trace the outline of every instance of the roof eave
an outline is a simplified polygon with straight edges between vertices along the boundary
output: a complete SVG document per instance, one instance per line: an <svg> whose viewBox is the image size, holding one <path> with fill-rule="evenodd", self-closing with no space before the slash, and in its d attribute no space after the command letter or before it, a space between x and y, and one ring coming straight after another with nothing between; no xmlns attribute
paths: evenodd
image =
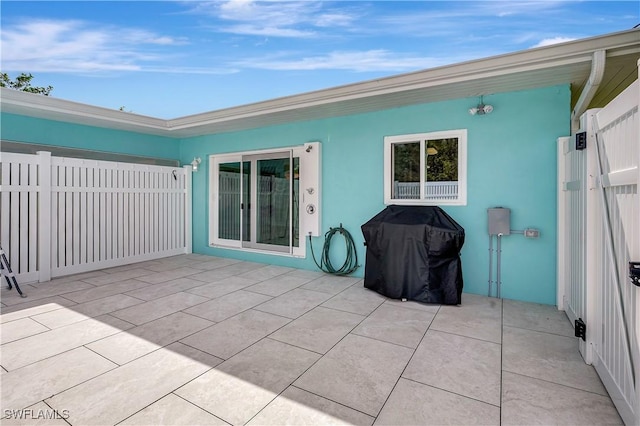
<svg viewBox="0 0 640 426"><path fill-rule="evenodd" d="M156 118L7 89L2 89L0 102L3 112L23 114L79 123L167 136L179 137L215 132L216 127L222 124L263 117L273 117L273 124L277 124L279 119L291 111L325 107L330 104L364 99L379 96L453 84L495 78L511 74L529 72L591 62L594 50L606 50L608 55L619 55L640 52L640 28L626 31L481 59L321 90L167 120Z"/></svg>

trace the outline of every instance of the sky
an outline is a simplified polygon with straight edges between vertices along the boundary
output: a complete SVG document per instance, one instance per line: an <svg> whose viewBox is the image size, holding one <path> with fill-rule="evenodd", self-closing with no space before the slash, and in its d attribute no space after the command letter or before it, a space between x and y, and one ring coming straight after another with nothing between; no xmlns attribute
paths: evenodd
<svg viewBox="0 0 640 426"><path fill-rule="evenodd" d="M32 73L34 86L53 86L53 97L160 118L174 118L435 67L630 29L640 23L640 1L475 0L471 1L304 1L297 2L236 0L220 1L46 1L38 2L1 0L0 5L0 70L14 78L20 73Z"/></svg>

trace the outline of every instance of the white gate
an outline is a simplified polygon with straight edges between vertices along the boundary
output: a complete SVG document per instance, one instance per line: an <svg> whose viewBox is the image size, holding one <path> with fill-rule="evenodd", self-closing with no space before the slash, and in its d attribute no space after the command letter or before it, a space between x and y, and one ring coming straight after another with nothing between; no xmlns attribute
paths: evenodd
<svg viewBox="0 0 640 426"><path fill-rule="evenodd" d="M640 196L638 192L640 173L640 125L638 110L640 95L638 80L613 101L597 113L593 122L597 142L596 147L597 170L596 189L600 198L597 227L594 231L596 256L602 264L598 271L595 315L599 321L595 332L594 365L627 424L640 424L638 381L640 365L638 334L640 327L640 288L634 286L629 277L630 261L640 261Z"/></svg>
<svg viewBox="0 0 640 426"><path fill-rule="evenodd" d="M587 111L581 118L581 129L586 131L586 150L577 150L575 137L560 139L559 162L559 213L558 306L565 310L572 321L580 317L586 324L586 341L579 340L579 348L586 362L594 365L624 421L628 424L640 424L640 395L638 391L638 377L640 366L638 335L640 328L640 288L634 286L629 278L631 261L640 261L640 197L638 193L640 154L640 122L638 116L640 88L637 80L619 96L603 109Z"/></svg>
<svg viewBox="0 0 640 426"><path fill-rule="evenodd" d="M41 152L36 155L1 153L0 242L20 282L46 281L50 278L178 254L191 252L191 167L180 168L57 157L51 157L48 152Z"/></svg>

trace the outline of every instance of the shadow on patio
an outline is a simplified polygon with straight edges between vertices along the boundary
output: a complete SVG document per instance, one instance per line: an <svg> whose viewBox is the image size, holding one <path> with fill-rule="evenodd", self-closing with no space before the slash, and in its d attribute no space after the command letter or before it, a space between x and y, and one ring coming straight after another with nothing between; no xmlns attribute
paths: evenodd
<svg viewBox="0 0 640 426"><path fill-rule="evenodd" d="M553 307L463 294L462 306L443 306L394 301L363 288L361 279L330 276L315 272L192 254L145 262L23 286L27 299L20 299L14 291L2 290L2 424L121 424L235 424L614 424L622 422L593 368L581 360L568 318Z"/></svg>

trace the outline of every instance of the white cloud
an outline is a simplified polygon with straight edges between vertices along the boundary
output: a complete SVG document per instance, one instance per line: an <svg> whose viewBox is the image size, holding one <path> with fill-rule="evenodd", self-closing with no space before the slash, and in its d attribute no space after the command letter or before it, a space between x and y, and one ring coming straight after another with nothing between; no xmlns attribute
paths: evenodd
<svg viewBox="0 0 640 426"><path fill-rule="evenodd" d="M238 25L223 27L219 28L223 31L234 34L253 35L268 37L280 37L303 38L313 37L315 33L312 31L298 30L298 29L267 26L258 26L246 24Z"/></svg>
<svg viewBox="0 0 640 426"><path fill-rule="evenodd" d="M576 38L557 36L558 37L546 38L544 39L539 42L533 46L531 47L534 48L541 47L562 43L569 42L575 40L576 40Z"/></svg>
<svg viewBox="0 0 640 426"><path fill-rule="evenodd" d="M331 12L322 13L317 16L313 22L315 26L320 27L347 27L353 24L356 19L356 15L342 12Z"/></svg>
<svg viewBox="0 0 640 426"><path fill-rule="evenodd" d="M305 38L318 36L321 30L328 28L347 27L351 25L356 18L356 14L350 12L356 9L352 6L345 7L342 3L339 8L326 7L324 3L316 1L264 1L242 0L229 0L221 2L196 3L192 12L200 14L205 13L222 21L235 22L230 25L220 25L214 28L218 31L236 34L298 38Z"/></svg>
<svg viewBox="0 0 640 426"><path fill-rule="evenodd" d="M132 28L97 26L91 23L78 20L33 20L22 22L13 26L5 25L0 35L2 66L4 71L41 72L92 73L123 71L179 72L190 73L227 73L235 70L214 70L202 68L182 68L165 64L172 60L173 56L165 50L157 52L156 47L180 46L188 43L187 39L178 39L148 31Z"/></svg>
<svg viewBox="0 0 640 426"><path fill-rule="evenodd" d="M398 54L382 49L362 51L337 51L322 55L305 57L298 59L286 59L290 55L282 54L274 55L269 57L249 59L234 63L240 67L273 70L294 70L298 71L325 70L343 70L359 72L386 71L405 71L423 69L443 65L443 61L432 58Z"/></svg>

